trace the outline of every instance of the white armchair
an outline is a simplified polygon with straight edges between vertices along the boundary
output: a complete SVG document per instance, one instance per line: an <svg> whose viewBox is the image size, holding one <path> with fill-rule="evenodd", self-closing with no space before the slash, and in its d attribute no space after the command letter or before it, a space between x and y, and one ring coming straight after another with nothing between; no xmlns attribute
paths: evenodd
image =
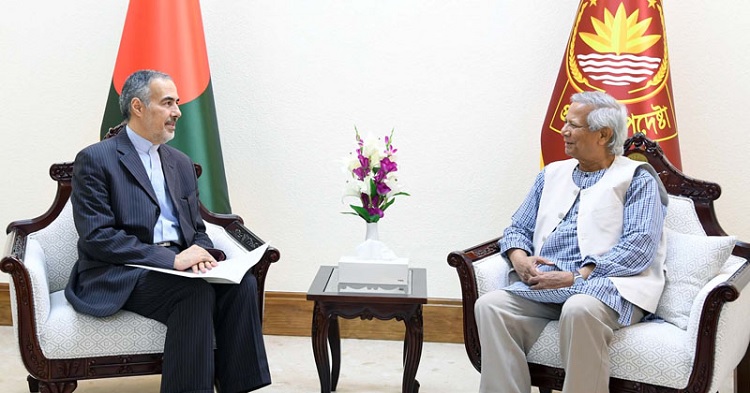
<svg viewBox="0 0 750 393"><path fill-rule="evenodd" d="M40 217L11 223L8 227L8 240L0 269L11 275L10 292L14 331L18 338L22 360L29 374L27 378L30 392L70 393L77 388L77 380L160 373L166 327L158 322L124 310L103 319L77 313L65 299L64 290L73 265L77 258L77 235L73 222L72 210L70 202L72 163L53 164L49 174L58 184L56 197L50 209ZM229 258L261 246L262 241L245 227L239 216L214 214L201 207L208 234L216 248L223 250ZM269 247L258 264L251 269L257 279L260 311L262 316L265 278L271 263L278 261L280 254L275 248Z"/></svg>
<svg viewBox="0 0 750 393"><path fill-rule="evenodd" d="M735 372L735 392L750 392L750 327L748 317L750 313L750 265L750 245L725 234L716 220L712 202L721 194L719 185L689 178L668 163L659 146L639 134L625 142L626 155L633 159L651 162L671 196L665 226L667 230L667 283L656 313L661 319L637 324L616 331L610 350L612 367L609 391L616 392L716 392L722 382ZM465 346L471 362L481 372L481 351L474 315L474 303L483 293L505 287L509 265L498 252L498 238L448 256L448 264L457 269L462 289ZM527 355L533 383L542 392L561 390L564 377L559 351L558 321L551 321Z"/></svg>

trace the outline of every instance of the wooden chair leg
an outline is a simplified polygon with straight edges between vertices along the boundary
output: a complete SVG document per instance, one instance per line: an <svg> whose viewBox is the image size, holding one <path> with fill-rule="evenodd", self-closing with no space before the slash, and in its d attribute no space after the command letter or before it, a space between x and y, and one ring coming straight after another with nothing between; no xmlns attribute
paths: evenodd
<svg viewBox="0 0 750 393"><path fill-rule="evenodd" d="M744 357L738 366L735 371L735 383L734 390L736 393L745 392L750 392L750 347Z"/></svg>
<svg viewBox="0 0 750 393"><path fill-rule="evenodd" d="M52 382L48 383L40 381L38 381L40 386L40 393L72 393L77 387L77 381Z"/></svg>
<svg viewBox="0 0 750 393"><path fill-rule="evenodd" d="M27 381L29 388L29 392L34 393L38 393L39 391L39 381L30 375L27 376Z"/></svg>

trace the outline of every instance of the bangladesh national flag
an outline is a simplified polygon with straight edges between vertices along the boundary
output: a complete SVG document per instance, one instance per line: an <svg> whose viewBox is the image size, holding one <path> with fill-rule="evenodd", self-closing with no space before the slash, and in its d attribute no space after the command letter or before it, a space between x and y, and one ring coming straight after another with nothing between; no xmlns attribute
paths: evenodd
<svg viewBox="0 0 750 393"><path fill-rule="evenodd" d="M118 99L126 78L136 70L151 69L167 73L173 78L179 93L182 116L178 122L175 137L169 144L185 153L203 168L198 182L201 202L211 211L219 213L231 213L215 108L200 8L199 0L130 0L109 94L102 122L100 138L104 137L109 128L118 125L123 119L119 108Z"/></svg>

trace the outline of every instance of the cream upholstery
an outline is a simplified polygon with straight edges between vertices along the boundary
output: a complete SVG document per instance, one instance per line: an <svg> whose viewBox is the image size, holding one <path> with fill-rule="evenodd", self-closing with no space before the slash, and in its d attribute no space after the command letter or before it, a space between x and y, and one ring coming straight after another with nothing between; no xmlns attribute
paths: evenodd
<svg viewBox="0 0 750 393"><path fill-rule="evenodd" d="M53 359L67 359L104 356L162 353L166 329L163 324L128 311L122 311L103 319L75 312L63 294L73 265L77 258L76 243L78 239L73 222L71 206L69 200L61 213L49 226L28 235L27 239L24 262L31 279L38 339L45 357ZM207 232L216 247L223 250L229 258L248 251L237 243L221 226L206 222ZM11 304L13 315L17 315L17 301L14 288L11 288Z"/></svg>
<svg viewBox="0 0 750 393"><path fill-rule="evenodd" d="M666 228L667 245L666 260L664 266L666 270L666 284L654 314L682 329L686 329L690 315L692 302L699 292L711 279L717 275L727 261L736 243L736 236L708 236L683 234Z"/></svg>
<svg viewBox="0 0 750 393"><path fill-rule="evenodd" d="M695 298L685 298L684 302L692 303L687 328L683 329L662 320L641 323L616 331L610 350L612 362L612 377L674 388L683 388L687 386L692 369L702 307L709 291L724 281L746 261L742 257L732 256L725 261L720 261L721 271L702 287ZM750 313L750 294L744 291L737 300L725 305L720 317L715 354L716 358L709 392L717 391L721 382L728 378L743 357L750 341L750 331L747 327L747 317ZM697 215L691 199L671 195L665 226L675 232L706 236ZM506 285L509 265L498 253L473 263L479 296L489 291L501 288ZM529 362L554 367L562 368L558 345L559 341L557 321L552 321L547 326L539 339L530 350L527 356Z"/></svg>

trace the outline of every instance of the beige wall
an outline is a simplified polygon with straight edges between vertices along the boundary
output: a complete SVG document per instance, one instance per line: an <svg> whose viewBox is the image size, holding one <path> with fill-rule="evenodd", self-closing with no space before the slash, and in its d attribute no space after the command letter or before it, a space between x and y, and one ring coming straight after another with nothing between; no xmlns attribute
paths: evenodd
<svg viewBox="0 0 750 393"><path fill-rule="evenodd" d="M538 168L539 132L578 4L577 0L513 1L508 0L460 1L393 0L379 1L231 1L203 1L202 10L232 205L253 230L282 250L282 260L269 274L270 290L305 292L319 265L335 263L340 255L348 254L364 238L364 223L354 217L340 214L344 177L336 161L353 148L353 128L383 134L395 127L404 187L413 196L396 201L380 226L380 236L398 255L410 257L412 266L428 267L429 297L460 297L456 275L445 263L446 254L498 235L527 191ZM45 212L55 192L47 174L49 163L70 160L80 148L96 141L127 7L126 0L29 1L0 4L0 179L0 224ZM743 121L750 84L750 53L748 49L750 1L671 0L664 5L683 167L692 176L719 181L724 190L716 208L726 230L750 241L747 207L750 175L745 157L749 146Z"/></svg>

